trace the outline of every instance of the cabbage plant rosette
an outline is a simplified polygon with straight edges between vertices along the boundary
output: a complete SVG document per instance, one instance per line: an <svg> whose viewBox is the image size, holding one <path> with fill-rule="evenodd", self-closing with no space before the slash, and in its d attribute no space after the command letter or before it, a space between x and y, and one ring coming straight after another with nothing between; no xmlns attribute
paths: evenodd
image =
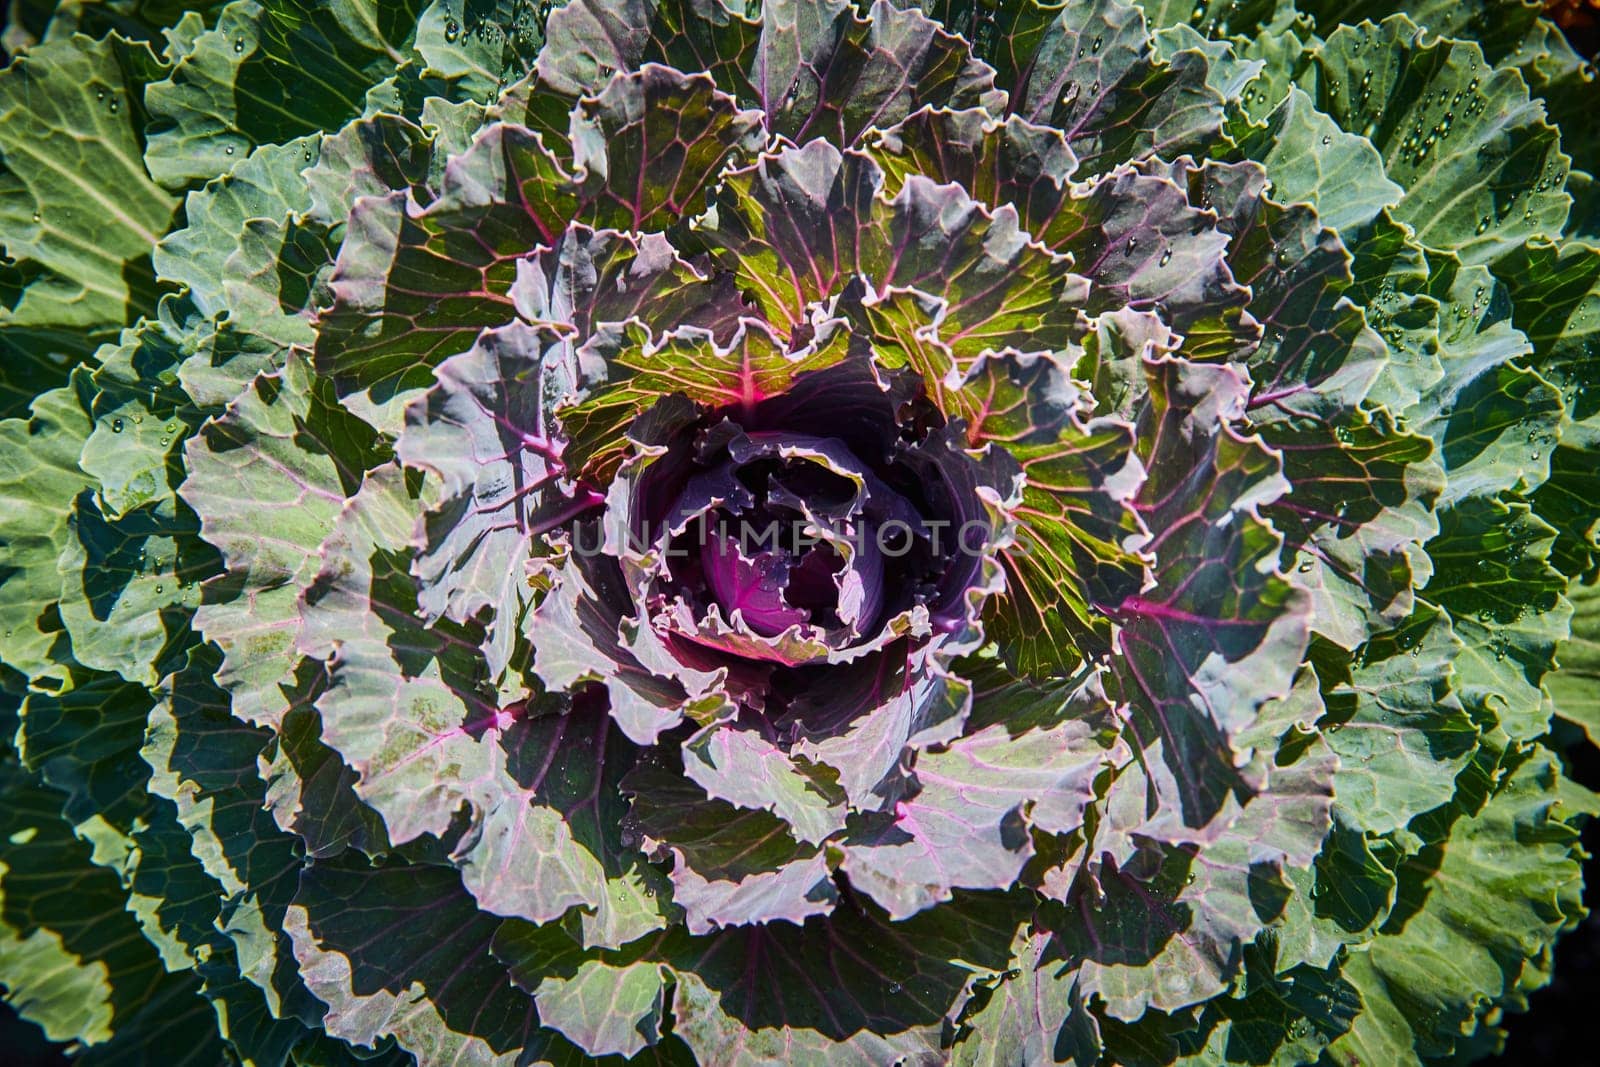
<svg viewBox="0 0 1600 1067"><path fill-rule="evenodd" d="M730 1063L1398 1063L1490 1050L1500 1014L1547 977L1552 940L1582 915L1576 826L1593 805L1540 738L1588 715L1583 677L1553 670L1560 641L1593 634L1595 404L1590 393L1600 260L1566 185L1590 195L1536 95L1581 75L1513 65L1509 44L1427 37L1403 14L1374 23L1129 6L577 0L490 34L450 6L296 10L245 2L184 19L160 53L117 36L46 39L22 63L63 50L144 91L129 141L157 231L147 312L5 431L36 457L4 482L51 520L0 518L24 557L5 663L27 685L5 787L17 804L0 882L0 972L85 941L16 878L57 837L155 952L106 960L107 974L156 976L88 1022L38 1008L60 1038L76 1030L231 1053L245 1062L561 1063L608 1057ZM334 60L304 109L250 117L321 50ZM94 984L73 977L16 986L42 1006ZM12 315L58 316L46 284ZM180 997L211 1003L200 1024L162 1008Z"/></svg>

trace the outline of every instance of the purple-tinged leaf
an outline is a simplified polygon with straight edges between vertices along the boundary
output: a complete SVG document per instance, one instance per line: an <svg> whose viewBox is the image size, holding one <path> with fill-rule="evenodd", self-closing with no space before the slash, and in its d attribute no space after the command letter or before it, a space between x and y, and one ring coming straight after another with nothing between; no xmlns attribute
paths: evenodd
<svg viewBox="0 0 1600 1067"><path fill-rule="evenodd" d="M755 66L761 24L749 20L747 4L731 10L728 0L573 0L551 11L545 26L546 44L538 60L540 82L566 96L598 95L614 72L633 73L649 62L686 71L705 71L712 76L718 89L743 101L754 100L757 93L750 76Z"/></svg>
<svg viewBox="0 0 1600 1067"><path fill-rule="evenodd" d="M854 887L867 893L897 921L950 898L954 889L1004 889L1014 883L1034 851L1027 829L1032 825L1049 833L1065 833L1081 827L1084 809L1094 796L1093 781L1112 756L1084 722L1074 722L1046 731L1030 731L1014 737L997 725L950 743L943 751L920 753L914 765L915 793L896 802L892 813L860 818L844 841L843 869Z"/></svg>
<svg viewBox="0 0 1600 1067"><path fill-rule="evenodd" d="M1057 676L1085 657L1110 650L1110 627L1093 605L1116 602L1140 589L1146 565L1130 547L1146 531L1131 502L1144 476L1135 452L1133 426L1115 416L1087 417L1087 400L1059 361L1046 355L985 358L973 367L951 404L970 413L969 438L1002 446L1018 461L1025 479L1022 502L1016 511L1015 544L1001 556L1007 579L1004 591L986 606L985 628L1015 668L1036 677Z"/></svg>
<svg viewBox="0 0 1600 1067"><path fill-rule="evenodd" d="M632 764L636 750L614 728L608 716L596 709L579 709L516 721L496 738L500 768L495 781L484 788L486 809L481 824L468 833L451 856L461 867L463 884L485 911L543 922L556 920L571 906L581 907L577 922L584 944L614 946L629 942L663 925L667 880L622 842L619 828L627 808L619 791L623 774Z"/></svg>
<svg viewBox="0 0 1600 1067"><path fill-rule="evenodd" d="M234 694L234 714L259 725L276 725L288 706L278 684L287 680L299 657L295 647L299 595L320 567L316 553L374 454L370 429L340 409L325 382L317 382L303 362L293 356L281 371L257 377L222 415L204 425L185 447L189 475L179 493L201 518L201 537L221 551L227 572L208 581L196 618L197 628L224 652L218 682ZM242 495L253 503L249 510L236 506Z"/></svg>
<svg viewBox="0 0 1600 1067"><path fill-rule="evenodd" d="M884 191L892 197L914 176L923 175L938 184L957 184L990 210L1011 203L1026 229L1037 236L1037 227L1029 223L1050 217L1066 195L1065 188L1078 163L1060 130L1031 123L1014 114L1000 119L983 109L951 110L924 107L894 125L879 130L864 148L884 172Z"/></svg>
<svg viewBox="0 0 1600 1067"><path fill-rule="evenodd" d="M1198 366L1175 359L1149 364L1150 395L1135 434L1147 476L1134 504L1151 536L1140 548L1154 559L1149 587L1104 608L1118 626L1118 654L1111 658L1110 691L1131 704L1130 738L1139 749L1159 745L1168 770L1152 784L1162 796L1160 816L1175 841L1206 828L1230 794L1248 794L1231 738L1249 724L1264 701L1287 694L1309 637L1308 595L1274 571L1282 540L1260 517L1258 509L1287 490L1279 459L1254 439L1243 438L1229 425L1243 416L1248 384L1235 368Z"/></svg>
<svg viewBox="0 0 1600 1067"><path fill-rule="evenodd" d="M552 248L581 205L576 179L531 129L499 123L485 128L446 168L439 197L424 207L408 189L356 202L331 280L333 305L321 314L316 349L316 368L338 380L342 394L367 390L379 401L430 381L429 368L468 347L481 329L504 324L514 316L508 292L516 278L516 261L540 244Z"/></svg>
<svg viewBox="0 0 1600 1067"><path fill-rule="evenodd" d="M525 634L533 647L535 671L548 691L568 690L595 682L606 689L610 713L626 736L641 745L655 744L661 733L679 724L688 714L704 720L720 714L728 702L722 691L726 673L715 669L702 670L677 659L648 622L638 620L621 572L612 558L578 556L550 576L554 584L525 622ZM599 543L599 534L589 528L586 535Z"/></svg>
<svg viewBox="0 0 1600 1067"><path fill-rule="evenodd" d="M743 309L729 275L708 276L685 260L662 234L631 235L605 230L596 231L580 223L570 226L554 249L541 248L518 262L516 280L509 292L519 315L531 322L571 328L559 331L568 350L568 371L582 387L604 377L603 355L623 323L636 319L656 337L680 326L699 326L724 339L733 333Z"/></svg>
<svg viewBox="0 0 1600 1067"><path fill-rule="evenodd" d="M961 679L929 671L922 665L904 658L897 644L879 655L846 667L831 666L827 690L805 693L789 706L792 727L799 736L791 752L839 772L839 785L857 810L876 811L890 807L902 794L906 785L903 765L908 747L944 743L958 737L971 705L970 687Z"/></svg>
<svg viewBox="0 0 1600 1067"><path fill-rule="evenodd" d="M913 289L936 299L938 312L927 326L953 354L961 367L981 354L1008 349L1060 350L1083 332L1079 311L1091 296L1088 281L1073 272L1072 262L1032 242L1019 226L1015 209L1003 204L992 213L960 188L913 175L891 200L877 199L860 240L858 264L874 297L881 298L895 290Z"/></svg>
<svg viewBox="0 0 1600 1067"><path fill-rule="evenodd" d="M1150 1008L1170 1013L1219 995L1238 968L1243 947L1280 914L1291 891L1283 876L1287 868L1310 866L1330 829L1336 757L1321 742L1314 742L1293 764L1272 768L1270 788L1251 799L1221 837L1203 847L1142 845L1122 863L1100 862L1096 892L1085 892L1056 924L1057 941L1052 950L1079 961L1082 993L1098 995L1111 1017L1131 1023ZM1131 774L1132 789L1143 790L1142 775Z"/></svg>
<svg viewBox="0 0 1600 1067"><path fill-rule="evenodd" d="M662 398L679 393L707 409L727 408L748 412L759 402L787 391L801 374L835 365L845 358L850 335L839 323L824 324L810 344L793 350L768 327L756 320L746 319L726 344L701 327L684 327L652 343L640 328L630 326L607 368L606 384L582 400L558 410L562 428L570 443L564 458L571 470L604 480L613 473L630 446L623 430Z"/></svg>
<svg viewBox="0 0 1600 1067"><path fill-rule="evenodd" d="M858 269L860 232L869 217L882 179L878 166L861 153L840 150L826 141L816 140L801 148L783 146L746 167L730 171L714 196L714 210L697 224L714 250L714 259L736 278L739 289L774 327L789 333L810 321L809 307L842 290Z"/></svg>
<svg viewBox="0 0 1600 1067"><path fill-rule="evenodd" d="M404 488L403 472L392 465L371 473L323 550L323 569L304 596L301 649L329 663L330 687L317 701L325 741L359 774L355 792L382 815L391 840L399 845L425 834L445 837L465 804L469 809L467 829L452 853L468 889L486 910L545 921L582 906L585 937L615 945L660 926L659 905L649 898L656 873L644 870L616 840L615 791L604 776L620 774L632 750L610 734L610 717L597 710L554 711L527 701L500 707L489 687L475 630L442 619L426 627L416 615L416 583L406 567L414 503Z"/></svg>
<svg viewBox="0 0 1600 1067"><path fill-rule="evenodd" d="M800 929L784 924L744 927L691 941L670 956L678 980L673 1000L674 1031L703 1062L751 1067L757 1064L823 1062L862 1064L937 1062L943 1058L940 1031L968 1000L974 981L1005 969L1009 940L1019 918L1012 900L990 895L966 897L902 923L888 922L872 908L844 899L828 918L811 918Z"/></svg>
<svg viewBox="0 0 1600 1067"><path fill-rule="evenodd" d="M622 781L622 789L633 797L626 825L648 851L672 859L673 902L684 911L683 921L691 933L704 934L720 928L785 921L799 925L808 917L831 912L838 898L827 850L794 840L787 823L764 810L742 810L707 796L695 784L657 764L643 761Z"/></svg>
<svg viewBox="0 0 1600 1067"><path fill-rule="evenodd" d="M512 983L533 996L542 1024L556 1029L592 1056L633 1056L661 1041L665 990L672 972L662 964L665 937L649 938L613 951L589 952L559 924L540 926L512 920L502 925L493 938L492 953L510 969Z"/></svg>
<svg viewBox="0 0 1600 1067"><path fill-rule="evenodd" d="M597 494L585 489L563 490L562 446L551 408L576 393L575 370L565 363L559 335L552 327L513 324L482 333L470 351L450 358L436 370L436 384L407 410L407 426L394 446L401 463L434 476L428 485L427 510L415 533L420 551L411 567L419 580L418 607L427 621L443 618L466 624L487 613L485 651L491 676L499 677L509 664L520 620L534 599L528 581L549 547L544 535L600 502Z"/></svg>
<svg viewBox="0 0 1600 1067"><path fill-rule="evenodd" d="M1303 420L1274 422L1261 427L1262 439L1281 453L1291 491L1264 511L1286 539L1285 551L1297 557L1297 580L1311 592L1313 628L1319 634L1351 650L1363 642L1370 632L1389 628L1411 613L1415 601L1413 585L1426 577L1429 567L1422 545L1438 530L1432 509L1445 483L1427 439L1395 429L1388 418L1373 420L1358 412L1350 421L1335 428Z"/></svg>
<svg viewBox="0 0 1600 1067"><path fill-rule="evenodd" d="M974 58L966 42L916 10L902 8L885 0L875 0L866 19L857 14L849 0L770 0L765 4L758 57L753 78L769 132L801 146L817 138L847 148L869 130L889 126L922 106L964 108L981 104L995 111L1003 105L1004 95L993 90L994 71Z"/></svg>
<svg viewBox="0 0 1600 1067"><path fill-rule="evenodd" d="M725 163L737 152L754 152L759 146L760 112L739 110L733 98L717 89L709 75L689 76L651 62L637 72L615 77L598 96L580 100L573 118L573 160L587 204L582 217L591 225L639 231L663 229L703 209L704 191L716 181Z"/></svg>
<svg viewBox="0 0 1600 1067"><path fill-rule="evenodd" d="M1080 971L1052 951L1051 935L1045 928L1023 928L1013 942L1013 964L989 994L983 1006L963 1019L964 1031L953 1049L953 1062L960 1067L999 1067L1010 1064L1077 1064L1098 1062L1103 1051L1099 1022L1080 989Z"/></svg>
<svg viewBox="0 0 1600 1067"><path fill-rule="evenodd" d="M975 52L996 68L996 83L1010 94L1007 113L1062 130L1084 169L1093 174L1149 154L1171 159L1187 151L1203 150L1218 136L1224 101L1207 83L1209 64L1199 51L1178 52L1169 63L1158 60L1140 8L1124 0L1093 0L1087 3L1049 3L1044 0L1026 0L995 11L972 7L970 17L983 21L974 29ZM949 0L939 0L934 11L948 17Z"/></svg>
<svg viewBox="0 0 1600 1067"><path fill-rule="evenodd" d="M797 840L817 846L844 826L843 793L832 770L792 756L754 730L715 724L704 728L682 745L685 775L713 797L744 809L769 811L789 825L789 831Z"/></svg>

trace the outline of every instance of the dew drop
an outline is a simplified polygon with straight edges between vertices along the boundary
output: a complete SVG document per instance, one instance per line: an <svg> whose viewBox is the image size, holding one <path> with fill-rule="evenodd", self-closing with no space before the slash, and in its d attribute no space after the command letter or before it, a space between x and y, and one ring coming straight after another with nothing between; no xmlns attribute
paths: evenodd
<svg viewBox="0 0 1600 1067"><path fill-rule="evenodd" d="M34 212L32 216L33 222L38 223L40 222L42 217L39 212Z"/></svg>
<svg viewBox="0 0 1600 1067"><path fill-rule="evenodd" d="M1165 250L1160 258L1160 266L1164 267L1168 265L1172 258L1172 251L1168 249Z"/></svg>
<svg viewBox="0 0 1600 1067"><path fill-rule="evenodd" d="M226 155L231 156L235 154L235 148L231 145L227 145L224 150Z"/></svg>
<svg viewBox="0 0 1600 1067"><path fill-rule="evenodd" d="M459 22L452 18L446 21L444 32L447 43L455 43L458 39L460 35L461 29Z"/></svg>
<svg viewBox="0 0 1600 1067"><path fill-rule="evenodd" d="M1097 35L1093 40L1091 47L1091 53L1094 54L1099 52L1103 44L1103 40L1101 36Z"/></svg>
<svg viewBox="0 0 1600 1067"><path fill-rule="evenodd" d="M235 39L233 46L234 54L242 54L245 50L246 45L245 40L242 36Z"/></svg>
<svg viewBox="0 0 1600 1067"><path fill-rule="evenodd" d="M115 114L119 112L120 108L120 103L113 99L109 105L109 113Z"/></svg>
<svg viewBox="0 0 1600 1067"><path fill-rule="evenodd" d="M111 428L113 433L119 433L123 432L125 425L124 420L119 417L112 419Z"/></svg>
<svg viewBox="0 0 1600 1067"><path fill-rule="evenodd" d="M1332 141L1331 135L1325 135L1321 138L1321 142L1323 146L1327 146L1331 145Z"/></svg>
<svg viewBox="0 0 1600 1067"><path fill-rule="evenodd" d="M1131 256L1137 247L1137 239L1133 237L1129 237L1124 247L1125 256Z"/></svg>

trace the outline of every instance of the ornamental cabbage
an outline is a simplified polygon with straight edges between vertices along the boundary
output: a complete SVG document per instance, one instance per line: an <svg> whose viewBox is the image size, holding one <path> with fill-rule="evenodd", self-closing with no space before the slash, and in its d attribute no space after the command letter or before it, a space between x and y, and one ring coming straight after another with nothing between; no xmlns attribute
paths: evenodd
<svg viewBox="0 0 1600 1067"><path fill-rule="evenodd" d="M1554 941L1583 916L1578 830L1598 799L1565 776L1561 748L1582 729L1600 738L1600 186L1595 74L1534 7L1512 0L1419 3L851 0L241 0L72 2L14 5L0 80L0 689L0 979L13 1006L89 1064L1041 1064L1395 1064L1468 1060L1499 1047L1502 1017L1549 977Z"/></svg>

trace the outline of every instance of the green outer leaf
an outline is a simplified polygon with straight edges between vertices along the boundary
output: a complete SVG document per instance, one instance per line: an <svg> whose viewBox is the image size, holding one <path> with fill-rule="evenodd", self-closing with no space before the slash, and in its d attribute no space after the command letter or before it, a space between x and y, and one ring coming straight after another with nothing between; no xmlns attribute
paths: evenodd
<svg viewBox="0 0 1600 1067"><path fill-rule="evenodd" d="M1559 769L1549 753L1536 750L1509 755L1502 784L1477 814L1462 812L1446 843L1431 847L1401 865L1399 902L1383 933L1366 952L1351 955L1345 974L1361 993L1364 1009L1350 1033L1329 1049L1332 1056L1353 1055L1369 1062L1409 1062L1416 1054L1444 1056L1463 1035L1470 1034L1484 1005L1514 992L1526 965L1545 950L1557 932L1575 923L1582 910L1577 898L1581 877L1575 853L1577 833L1568 821L1595 802L1572 786L1560 787ZM1570 811L1558 798L1558 788L1580 806Z"/></svg>
<svg viewBox="0 0 1600 1067"><path fill-rule="evenodd" d="M15 59L0 75L0 241L29 279L20 300L0 314L0 325L92 328L120 326L153 308L155 293L146 258L172 221L178 202L152 182L144 167L141 131L143 87L158 65L149 48L113 36L99 42L76 36L41 44Z"/></svg>
<svg viewBox="0 0 1600 1067"><path fill-rule="evenodd" d="M30 776L8 757L0 766L0 975L17 1005L57 1040L78 1039L91 1047L81 1062L114 1064L131 1055L158 1055L164 1063L212 1065L223 1055L210 1007L198 997L198 983L191 975L170 975L127 911L128 896L114 874L96 865L90 849L61 817L63 795Z"/></svg>
<svg viewBox="0 0 1600 1067"><path fill-rule="evenodd" d="M1336 123L1314 107L1310 98L1301 89L1292 87L1287 98L1268 118L1266 124L1252 129L1239 147L1246 156L1260 162L1272 177L1274 198L1283 203L1307 202L1315 209L1322 224L1346 234L1371 222L1381 209L1398 204L1406 191L1385 176L1383 159L1365 137L1340 129Z"/></svg>
<svg viewBox="0 0 1600 1067"><path fill-rule="evenodd" d="M1573 584L1567 589L1575 608L1570 637L1556 647L1556 658L1559 668L1545 677L1545 688L1554 702L1557 715L1582 727L1593 744L1600 745L1600 584Z"/></svg>
<svg viewBox="0 0 1600 1067"><path fill-rule="evenodd" d="M1526 335L1534 350L1527 363L1560 391L1567 410L1559 432L1562 445L1592 450L1600 447L1600 249L1573 241L1560 244L1528 244L1508 254L1496 267L1497 277L1503 279L1511 299L1513 324Z"/></svg>
<svg viewBox="0 0 1600 1067"><path fill-rule="evenodd" d="M390 840L401 844L426 833L443 836L460 804L473 794L473 783L489 776L492 745L483 735L498 724L499 714L485 689L474 630L458 626L426 627L418 617L408 549L416 511L402 471L392 464L367 473L361 489L345 503L317 553L317 568L300 597L295 651L328 662L329 684L316 701L324 741L358 773L357 794L383 816Z"/></svg>
<svg viewBox="0 0 1600 1067"><path fill-rule="evenodd" d="M1357 826L1378 835L1398 830L1415 817L1448 801L1454 792L1456 777L1476 750L1477 731L1453 688L1455 664L1464 649L1443 612L1421 604L1416 612L1391 631L1371 637L1357 651L1347 679L1327 688L1331 723L1326 733L1329 746L1342 758L1336 785L1339 812Z"/></svg>
<svg viewBox="0 0 1600 1067"><path fill-rule="evenodd" d="M1440 534L1428 546L1438 568L1425 593L1450 612L1455 632L1465 646L1454 661L1460 698L1469 710L1487 709L1510 736L1522 742L1545 734L1551 709L1538 687L1552 663L1557 645L1567 634L1573 608L1563 595L1567 580L1547 563L1555 531L1521 502L1473 501L1444 513Z"/></svg>
<svg viewBox="0 0 1600 1067"><path fill-rule="evenodd" d="M50 610L62 597L62 582L57 562L69 541L70 508L77 495L92 485L77 461L92 427L86 411L91 390L86 372L78 371L69 386L42 394L34 401L29 417L0 422L0 543L5 549L6 562L0 584L0 619L4 628L3 658L8 666L29 676L64 678L67 668L58 629L49 621Z"/></svg>
<svg viewBox="0 0 1600 1067"><path fill-rule="evenodd" d="M528 74L545 39L544 28L535 5L524 0L434 0L422 13L416 29L415 49L426 62L423 78L436 76L450 83L456 94L485 102L492 101L502 88Z"/></svg>
<svg viewBox="0 0 1600 1067"><path fill-rule="evenodd" d="M303 226L299 220L313 206L300 172L317 162L321 137L312 135L283 144L262 146L228 172L187 195L185 206L186 227L167 235L155 249L154 265L162 280L183 285L201 314L209 318L224 314L237 327L285 346L312 342L308 311L317 277L332 265L332 251L320 226Z"/></svg>
<svg viewBox="0 0 1600 1067"><path fill-rule="evenodd" d="M77 497L69 524L69 538L58 563L63 587L59 610L77 662L97 670L114 671L129 679L153 686L168 646L187 632L190 615L200 600L200 586L191 580L199 562L194 542L195 522L190 514L175 514L174 504L150 505L111 521L103 515L88 491Z"/></svg>
<svg viewBox="0 0 1600 1067"><path fill-rule="evenodd" d="M374 0L339 0L326 4L305 0L238 0L224 8L214 27L191 39L167 80L151 85L146 98L154 121L146 160L157 180L171 189L226 173L259 144L280 144L309 133L335 129L363 111L367 94L403 60L400 50L414 34L421 0L379 3Z"/></svg>
<svg viewBox="0 0 1600 1067"><path fill-rule="evenodd" d="M1397 14L1378 23L1339 26L1315 55L1317 76L1311 80L1317 105L1348 131L1367 137L1383 156L1387 176L1407 192L1393 213L1398 220L1411 224L1424 247L1452 251L1468 265L1490 262L1536 236L1559 237L1572 199L1562 190L1570 159L1558 149L1558 131L1544 121L1544 107L1529 100L1525 82L1515 71L1492 68L1475 42L1440 40L1425 44L1414 22Z"/></svg>
<svg viewBox="0 0 1600 1067"><path fill-rule="evenodd" d="M1440 505L1447 506L1468 498L1487 498L1503 490L1528 491L1547 478L1549 454L1564 421L1560 392L1538 375L1519 365L1532 346L1504 315L1503 289L1484 267L1457 269L1453 261L1443 261L1429 282L1440 301L1441 379L1423 391L1422 398L1408 413L1436 443L1436 452L1448 478Z"/></svg>

